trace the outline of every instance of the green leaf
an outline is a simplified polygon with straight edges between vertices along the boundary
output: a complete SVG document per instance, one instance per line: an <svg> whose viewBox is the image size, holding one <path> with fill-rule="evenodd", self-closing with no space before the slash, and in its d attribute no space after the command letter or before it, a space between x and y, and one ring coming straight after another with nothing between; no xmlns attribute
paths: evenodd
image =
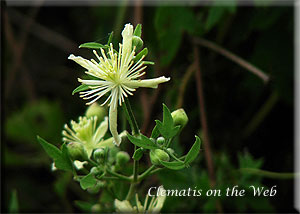
<svg viewBox="0 0 300 214"><path fill-rule="evenodd" d="M19 211L19 205L17 196L17 192L15 188L12 192L12 193L9 204L8 211L10 213L18 213Z"/></svg>
<svg viewBox="0 0 300 214"><path fill-rule="evenodd" d="M91 212L92 207L94 204L89 202L77 200L73 202L75 203L75 204L81 211L86 212Z"/></svg>
<svg viewBox="0 0 300 214"><path fill-rule="evenodd" d="M192 162L197 156L200 150L201 141L199 137L198 136L194 136L196 137L196 140L192 147L186 156L185 160L184 161L185 164L188 164Z"/></svg>
<svg viewBox="0 0 300 214"><path fill-rule="evenodd" d="M164 103L163 105L163 122L164 126L168 127L173 128L174 125L172 116L170 111L166 105Z"/></svg>
<svg viewBox="0 0 300 214"><path fill-rule="evenodd" d="M38 141L49 156L55 160L56 159L57 159L61 158L62 152L55 146L49 143L40 137L38 135L37 138Z"/></svg>
<svg viewBox="0 0 300 214"><path fill-rule="evenodd" d="M112 41L113 35L113 31L112 31L109 36L109 38L107 43L108 47Z"/></svg>
<svg viewBox="0 0 300 214"><path fill-rule="evenodd" d="M140 148L136 150L133 155L132 158L137 161L140 160L143 155L143 150L144 149Z"/></svg>
<svg viewBox="0 0 300 214"><path fill-rule="evenodd" d="M154 139L158 138L160 133L157 126L155 126L152 131L151 138L155 138Z"/></svg>
<svg viewBox="0 0 300 214"><path fill-rule="evenodd" d="M79 86L73 90L72 95L73 95L78 92L84 91L90 88L88 87L90 86L83 84Z"/></svg>
<svg viewBox="0 0 300 214"><path fill-rule="evenodd" d="M97 49L106 48L106 46L99 43L93 42L90 42L82 44L78 47L80 48L84 48Z"/></svg>
<svg viewBox="0 0 300 214"><path fill-rule="evenodd" d="M137 146L147 149L155 149L159 148L156 144L147 137L141 134L140 135L139 137L135 137L129 134L127 134L128 138L131 142Z"/></svg>
<svg viewBox="0 0 300 214"><path fill-rule="evenodd" d="M208 31L212 29L222 18L226 10L226 7L216 6L215 7L211 7L209 10L208 16L205 25L205 29Z"/></svg>
<svg viewBox="0 0 300 214"><path fill-rule="evenodd" d="M182 162L176 161L168 162L164 161L160 161L162 165L166 167L167 168L174 170L179 170L184 168L187 166Z"/></svg>
<svg viewBox="0 0 300 214"><path fill-rule="evenodd" d="M138 53L134 59L134 62L138 62L145 54L145 58L146 57L148 53L148 49L146 48L143 49L143 50Z"/></svg>
<svg viewBox="0 0 300 214"><path fill-rule="evenodd" d="M140 24L138 24L135 29L134 31L134 35L140 37L141 37L142 31L142 25Z"/></svg>
<svg viewBox="0 0 300 214"><path fill-rule="evenodd" d="M93 174L89 174L85 176L80 180L80 185L82 189L86 190L86 189L94 186L95 184L96 186L97 180L94 176Z"/></svg>
<svg viewBox="0 0 300 214"><path fill-rule="evenodd" d="M172 127L165 126L161 121L157 120L155 120L156 124L157 127L162 136L166 138L167 139L169 139L173 137L177 134L180 129L180 126Z"/></svg>
<svg viewBox="0 0 300 214"><path fill-rule="evenodd" d="M74 170L73 164L69 154L68 148L67 148L66 144L63 144L62 147L62 159L64 162L65 166L65 170L69 170L72 171Z"/></svg>

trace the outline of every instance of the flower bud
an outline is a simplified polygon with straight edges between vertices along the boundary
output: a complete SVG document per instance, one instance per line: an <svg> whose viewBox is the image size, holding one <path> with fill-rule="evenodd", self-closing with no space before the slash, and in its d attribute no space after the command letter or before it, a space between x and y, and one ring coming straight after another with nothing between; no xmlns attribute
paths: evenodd
<svg viewBox="0 0 300 214"><path fill-rule="evenodd" d="M179 108L181 109L178 109L172 112L171 115L173 119L174 123L175 126L180 125L181 127L181 129L187 124L188 120L188 118L184 110L185 109Z"/></svg>
<svg viewBox="0 0 300 214"><path fill-rule="evenodd" d="M88 156L86 151L81 143L77 142L71 142L67 144L67 146L71 159L76 160L83 161L88 159Z"/></svg>
<svg viewBox="0 0 300 214"><path fill-rule="evenodd" d="M156 141L159 145L163 145L165 142L165 141L164 137L158 137Z"/></svg>
<svg viewBox="0 0 300 214"><path fill-rule="evenodd" d="M97 174L101 172L97 167L92 167L90 171L90 173L95 174Z"/></svg>
<svg viewBox="0 0 300 214"><path fill-rule="evenodd" d="M156 165L160 165L160 161L169 161L169 155L164 151L160 149L154 149L156 150L151 150L150 153L150 157L152 164Z"/></svg>
<svg viewBox="0 0 300 214"><path fill-rule="evenodd" d="M99 148L95 150L94 149L93 156L94 160L95 160L100 163L102 163L104 160L105 156L105 152L103 148Z"/></svg>
<svg viewBox="0 0 300 214"><path fill-rule="evenodd" d="M133 48L135 45L136 47L136 51L140 50L143 46L143 41L140 37L136 36L133 36L132 43Z"/></svg>
<svg viewBox="0 0 300 214"><path fill-rule="evenodd" d="M121 151L117 153L116 157L116 161L117 165L122 166L126 164L130 159L130 157L128 153L123 151Z"/></svg>
<svg viewBox="0 0 300 214"><path fill-rule="evenodd" d="M102 121L107 114L105 107L100 106L100 105L95 102L96 103L94 103L87 108L89 109L87 109L85 114L87 118L91 118L92 117L97 116L98 121Z"/></svg>
<svg viewBox="0 0 300 214"><path fill-rule="evenodd" d="M167 148L167 150L169 153L174 154L176 152L171 148Z"/></svg>

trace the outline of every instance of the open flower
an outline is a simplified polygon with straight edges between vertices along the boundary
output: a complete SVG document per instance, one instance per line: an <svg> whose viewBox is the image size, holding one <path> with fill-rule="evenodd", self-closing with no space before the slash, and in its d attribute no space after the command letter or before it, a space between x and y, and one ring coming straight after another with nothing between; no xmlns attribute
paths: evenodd
<svg viewBox="0 0 300 214"><path fill-rule="evenodd" d="M93 59L89 60L83 58L79 56L70 55L69 58L77 63L86 69L87 69L86 73L94 78L87 80L79 79L77 80L83 84L88 86L90 89L79 93L83 99L92 99L86 104L88 105L95 102L106 94L110 93L108 97L101 105L108 103L109 107L109 127L116 145L120 145L121 139L117 131L117 108L119 104L121 106L124 101L124 97L128 97L128 95L132 95L135 90L140 87L157 88L158 84L166 82L170 79L163 76L158 78L143 80L137 79L146 73L142 72L146 67L143 62L144 56L136 62L134 62L135 54L135 47L132 47L133 27L131 24L126 24L122 34L123 40L122 44L119 44L119 50L117 53L113 48L112 42L107 55L102 48L100 57L95 50L93 52L99 61L99 63Z"/></svg>
<svg viewBox="0 0 300 214"><path fill-rule="evenodd" d="M167 197L159 192L158 195L158 197L153 197L148 205L148 199L149 195L147 193L146 199L145 197L144 205L142 205L138 198L138 197L137 193L135 198L136 200L136 206L132 206L128 200L120 201L117 199L116 198L114 203L116 208L117 213L118 212L129 213L159 213L163 206L166 198ZM160 186L159 191L163 191L165 191L163 187L164 186Z"/></svg>
<svg viewBox="0 0 300 214"><path fill-rule="evenodd" d="M76 143L82 145L82 146L87 154L88 158L90 158L92 153L94 149L109 146L109 144L113 145L111 139L108 139L104 140L103 138L108 128L108 120L106 116L103 121L97 126L97 117L95 116L90 118L84 117L79 117L79 121L77 122L76 122L72 120L71 123L71 129L66 123L62 132L63 137L63 141L69 143L69 144Z"/></svg>

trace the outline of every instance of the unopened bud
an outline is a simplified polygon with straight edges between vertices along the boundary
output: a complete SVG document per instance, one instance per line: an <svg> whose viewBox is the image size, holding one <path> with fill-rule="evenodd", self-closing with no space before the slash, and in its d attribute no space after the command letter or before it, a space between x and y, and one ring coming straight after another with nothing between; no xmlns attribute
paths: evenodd
<svg viewBox="0 0 300 214"><path fill-rule="evenodd" d="M121 151L117 153L116 157L116 161L117 165L122 166L127 163L130 159L130 157L128 153L123 151Z"/></svg>
<svg viewBox="0 0 300 214"><path fill-rule="evenodd" d="M87 109L85 114L87 118L91 118L92 117L97 116L98 121L102 121L107 114L106 109L106 108L101 106L95 102L96 103L94 103L87 108L89 109Z"/></svg>
<svg viewBox="0 0 300 214"><path fill-rule="evenodd" d="M150 157L152 164L156 165L160 165L160 161L169 161L169 159L170 159L168 154L164 151L160 149L154 149L156 150L151 150L150 153Z"/></svg>
<svg viewBox="0 0 300 214"><path fill-rule="evenodd" d="M165 142L165 138L163 137L158 137L156 141L159 145L163 145Z"/></svg>
<svg viewBox="0 0 300 214"><path fill-rule="evenodd" d="M135 45L136 47L136 51L140 50L143 46L143 41L140 37L136 36L133 36L132 43L133 48Z"/></svg>
<svg viewBox="0 0 300 214"><path fill-rule="evenodd" d="M181 109L178 109L172 112L171 115L173 119L174 124L175 126L180 125L181 127L181 129L187 124L188 120L188 118L184 110L185 109L179 108Z"/></svg>
<svg viewBox="0 0 300 214"><path fill-rule="evenodd" d="M67 146L70 156L72 160L76 160L83 161L88 159L88 156L86 151L81 143L77 142L71 142L67 144Z"/></svg>
<svg viewBox="0 0 300 214"><path fill-rule="evenodd" d="M94 160L95 160L100 163L101 163L103 162L105 157L105 153L104 149L100 148L95 150L94 149L93 156Z"/></svg>

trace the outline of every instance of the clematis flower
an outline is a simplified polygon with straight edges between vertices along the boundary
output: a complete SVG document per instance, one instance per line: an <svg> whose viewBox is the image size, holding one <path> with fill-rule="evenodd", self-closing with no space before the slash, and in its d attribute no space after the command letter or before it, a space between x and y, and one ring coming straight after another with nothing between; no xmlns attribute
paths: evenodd
<svg viewBox="0 0 300 214"><path fill-rule="evenodd" d="M79 56L70 55L68 59L72 60L88 70L85 73L93 77L92 79L77 79L82 84L88 86L88 90L79 93L83 99L87 99L91 100L86 104L89 105L95 102L106 94L109 94L108 98L101 105L108 103L109 107L109 125L110 131L114 139L114 143L119 146L121 142L121 138L118 134L117 127L117 109L118 105L121 106L124 101L124 97L128 97L128 95L132 95L135 90L140 87L157 88L159 84L169 81L170 79L163 76L158 78L142 80L137 78L139 78L146 73L142 72L146 67L143 62L144 56L136 62L134 62L135 54L135 47L132 47L133 31L133 26L130 24L126 24L124 29L122 32L123 42L119 46L119 52L115 51L111 42L107 55L103 49L101 49L101 56L94 50L93 52L98 60L99 62L93 59L89 60L83 58Z"/></svg>
<svg viewBox="0 0 300 214"><path fill-rule="evenodd" d="M103 138L106 133L108 129L108 119L106 116L103 121L97 126L97 116L88 118L86 117L79 117L78 123L72 120L70 128L66 123L62 132L63 137L63 141L69 143L77 143L81 144L89 159L94 149L108 147L113 146L112 142L112 138L105 139ZM120 137L126 136L126 132L121 132Z"/></svg>
<svg viewBox="0 0 300 214"><path fill-rule="evenodd" d="M158 192L158 197L153 197L148 205L148 193L147 195L144 202L144 205L142 205L138 198L138 197L137 193L135 198L136 200L136 206L132 206L128 200L120 201L117 199L116 198L114 203L116 208L117 213L118 212L125 213L159 213L163 206L166 198L166 196L159 193ZM163 187L164 186L160 186L159 191L165 191Z"/></svg>

